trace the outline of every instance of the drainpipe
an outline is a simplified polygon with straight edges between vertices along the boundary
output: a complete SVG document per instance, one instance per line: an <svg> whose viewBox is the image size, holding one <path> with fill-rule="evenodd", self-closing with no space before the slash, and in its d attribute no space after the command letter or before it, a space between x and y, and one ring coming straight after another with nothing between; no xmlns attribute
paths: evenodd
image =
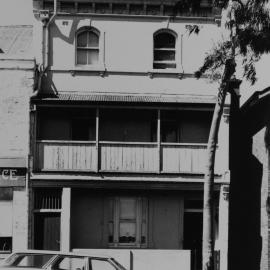
<svg viewBox="0 0 270 270"><path fill-rule="evenodd" d="M44 70L46 70L48 66L49 62L49 27L52 22L55 18L57 14L57 0L54 0L54 9L53 16L46 22L45 27L45 53Z"/></svg>
<svg viewBox="0 0 270 270"><path fill-rule="evenodd" d="M31 98L37 97L41 89L42 79L44 75L47 70L49 62L49 27L52 22L55 18L57 14L57 0L54 0L54 11L52 17L48 20L46 19L42 20L42 25L43 23L42 30L42 62L38 67L38 69L39 75L36 89L30 97Z"/></svg>

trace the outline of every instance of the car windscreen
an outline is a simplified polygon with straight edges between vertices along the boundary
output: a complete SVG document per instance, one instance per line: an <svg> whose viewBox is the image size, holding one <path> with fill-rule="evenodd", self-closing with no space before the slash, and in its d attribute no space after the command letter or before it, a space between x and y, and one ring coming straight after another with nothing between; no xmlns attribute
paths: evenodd
<svg viewBox="0 0 270 270"><path fill-rule="evenodd" d="M11 267L18 267L37 268L43 268L51 258L55 256L54 254L14 254L8 258L3 262L2 266Z"/></svg>

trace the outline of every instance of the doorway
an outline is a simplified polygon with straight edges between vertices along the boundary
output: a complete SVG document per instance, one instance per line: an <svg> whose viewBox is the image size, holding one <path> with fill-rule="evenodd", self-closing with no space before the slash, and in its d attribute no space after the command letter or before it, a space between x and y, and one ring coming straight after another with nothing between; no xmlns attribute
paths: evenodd
<svg viewBox="0 0 270 270"><path fill-rule="evenodd" d="M201 270L202 268L202 240L203 218L203 213L201 212L185 212L184 217L184 249L192 250L191 251L191 269L194 270Z"/></svg>
<svg viewBox="0 0 270 270"><path fill-rule="evenodd" d="M37 213L35 214L34 223L34 247L35 249L44 250L52 250L59 251L60 249L60 213Z"/></svg>

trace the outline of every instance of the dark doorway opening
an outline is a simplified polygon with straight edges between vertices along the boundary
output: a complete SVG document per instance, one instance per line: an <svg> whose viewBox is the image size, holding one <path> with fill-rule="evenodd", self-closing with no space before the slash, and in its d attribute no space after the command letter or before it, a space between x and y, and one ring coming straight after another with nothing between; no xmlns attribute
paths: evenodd
<svg viewBox="0 0 270 270"><path fill-rule="evenodd" d="M56 250L56 251L60 250L60 213L37 213L35 214L34 225L35 229L34 230L34 247L35 249L44 250Z"/></svg>
<svg viewBox="0 0 270 270"><path fill-rule="evenodd" d="M201 212L185 212L184 217L184 249L192 250L191 251L191 269L194 270L201 270L202 268L202 239L203 217L203 213Z"/></svg>

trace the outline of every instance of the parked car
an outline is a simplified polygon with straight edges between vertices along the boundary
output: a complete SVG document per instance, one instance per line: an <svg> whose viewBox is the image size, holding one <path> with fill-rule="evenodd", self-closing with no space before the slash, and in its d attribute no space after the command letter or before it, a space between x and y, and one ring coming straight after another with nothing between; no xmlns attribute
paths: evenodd
<svg viewBox="0 0 270 270"><path fill-rule="evenodd" d="M17 252L12 254L4 260L1 264L0 269L11 270L19 270L27 269L38 270L42 269L51 270L127 270L122 265L113 258L105 257L87 256L89 255L74 253L66 253L46 251L28 251L26 252Z"/></svg>

